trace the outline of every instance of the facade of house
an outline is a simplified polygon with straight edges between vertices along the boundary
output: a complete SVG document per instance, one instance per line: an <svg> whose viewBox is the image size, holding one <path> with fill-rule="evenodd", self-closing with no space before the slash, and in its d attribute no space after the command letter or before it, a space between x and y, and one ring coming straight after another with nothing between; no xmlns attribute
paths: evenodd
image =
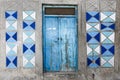
<svg viewBox="0 0 120 80"><path fill-rule="evenodd" d="M120 57L120 40L119 42L120 36L119 37L120 30L119 28L120 24L120 15L119 17L120 11L120 0L0 0L0 58L0 80L120 80L120 61L119 63Z"/></svg>

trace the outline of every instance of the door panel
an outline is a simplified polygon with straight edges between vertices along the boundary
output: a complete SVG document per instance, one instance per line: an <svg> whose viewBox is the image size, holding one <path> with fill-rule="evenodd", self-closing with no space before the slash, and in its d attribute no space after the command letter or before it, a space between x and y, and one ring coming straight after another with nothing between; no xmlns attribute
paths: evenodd
<svg viewBox="0 0 120 80"><path fill-rule="evenodd" d="M77 43L76 39L77 35L76 28L76 19L75 18L67 17L65 18L60 18L59 23L60 23L59 26L60 24L59 29L59 35L61 40L60 43L60 54L63 56L61 57L62 59L61 63L62 61L62 71L74 71L76 66L75 63L76 65L76 58L77 60L76 55L76 50L77 46L76 48L77 44L75 43Z"/></svg>
<svg viewBox="0 0 120 80"><path fill-rule="evenodd" d="M45 20L45 29L44 34L45 38L44 41L45 39L45 44L43 45L45 45L44 49L45 47L44 52L45 52L44 57L44 67L46 68L43 68L47 71L56 71L60 70L60 68L59 70L60 66L59 54L58 49L59 51L58 47L59 49L58 43L59 45L58 40L58 18L52 17L46 17Z"/></svg>
<svg viewBox="0 0 120 80"><path fill-rule="evenodd" d="M43 27L44 33L44 71L75 71L77 68L76 63L77 65L77 33L76 18L74 17L57 17L59 16L50 17L46 16L48 17L45 17L44 28Z"/></svg>

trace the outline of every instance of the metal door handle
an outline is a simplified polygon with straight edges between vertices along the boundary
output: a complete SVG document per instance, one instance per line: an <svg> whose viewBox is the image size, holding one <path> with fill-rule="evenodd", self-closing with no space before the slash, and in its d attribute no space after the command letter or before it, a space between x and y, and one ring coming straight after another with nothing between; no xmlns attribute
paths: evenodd
<svg viewBox="0 0 120 80"><path fill-rule="evenodd" d="M59 41L59 38L56 39Z"/></svg>
<svg viewBox="0 0 120 80"><path fill-rule="evenodd" d="M57 40L61 40L62 42L62 38L57 38Z"/></svg>
<svg viewBox="0 0 120 80"><path fill-rule="evenodd" d="M62 41L62 38L59 39Z"/></svg>

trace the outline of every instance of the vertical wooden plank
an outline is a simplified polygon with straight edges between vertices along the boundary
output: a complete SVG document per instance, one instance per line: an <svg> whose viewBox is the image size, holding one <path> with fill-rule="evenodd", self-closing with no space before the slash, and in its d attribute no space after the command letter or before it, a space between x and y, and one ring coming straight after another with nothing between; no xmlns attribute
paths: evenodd
<svg viewBox="0 0 120 80"><path fill-rule="evenodd" d="M77 36L77 34L76 30L77 32L76 27L76 19L74 18L69 18L68 23L68 27L67 28L69 32L67 33L68 37L68 42L69 46L68 44L68 49L69 59L68 57L69 62L69 66L70 70L75 71L77 67L76 68L77 58L77 50L76 52L77 48L77 38L76 40Z"/></svg>
<svg viewBox="0 0 120 80"><path fill-rule="evenodd" d="M66 28L67 24L66 26L67 22L66 18L59 18L59 31L60 45L61 59L62 60L61 69L63 71L67 71L68 67L68 63L67 65L68 61L67 63L68 59L68 49L67 51L68 47L67 49L68 45L67 34L66 36L67 32L67 29Z"/></svg>

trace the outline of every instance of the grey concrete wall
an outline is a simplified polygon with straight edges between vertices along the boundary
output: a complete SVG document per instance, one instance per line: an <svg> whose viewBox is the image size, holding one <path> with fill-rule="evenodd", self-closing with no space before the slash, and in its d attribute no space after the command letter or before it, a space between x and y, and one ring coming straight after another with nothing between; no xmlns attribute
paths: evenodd
<svg viewBox="0 0 120 80"><path fill-rule="evenodd" d="M120 56L120 26L120 0L0 0L0 80L116 80L120 80ZM79 51L78 60L78 71L76 72L67 72L47 73L43 73L42 45L42 4L57 4L72 5L70 4L78 5L78 43ZM116 11L117 13L116 29L115 31L116 35L115 42L115 67L113 68L103 68L91 69L86 67L86 43L86 35L85 22L86 24L85 17L85 12L88 11L93 11L91 10L100 11ZM26 69L22 67L23 62L22 59L22 36L21 34L23 30L22 29L22 11L24 11L25 10L32 10L36 11L36 17L37 15L36 22L36 56L35 54L36 60L36 65L34 69ZM7 10L17 10L18 12L18 31L17 29L18 35L18 68L16 69L6 69L5 64L5 44L5 31L6 33L5 27L5 23L4 12ZM92 78L92 74L95 74L95 78L94 79Z"/></svg>

